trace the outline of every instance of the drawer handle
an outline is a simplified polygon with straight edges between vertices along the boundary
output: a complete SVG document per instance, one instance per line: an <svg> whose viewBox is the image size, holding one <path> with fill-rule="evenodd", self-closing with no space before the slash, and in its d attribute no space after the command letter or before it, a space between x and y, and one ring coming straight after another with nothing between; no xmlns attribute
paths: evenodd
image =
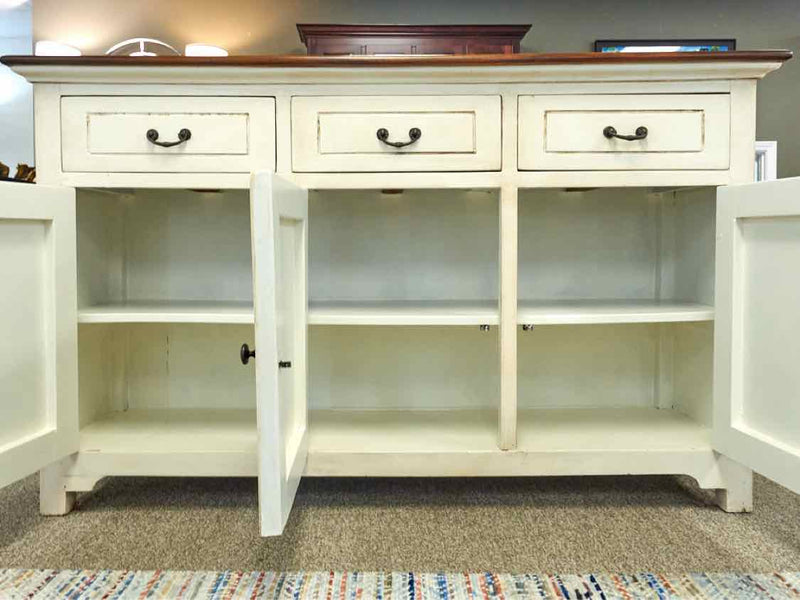
<svg viewBox="0 0 800 600"><path fill-rule="evenodd" d="M378 139L382 142L390 146L397 148L401 148L410 145L419 140L422 134L421 130L417 127L409 129L409 141L405 142L393 142L388 140L389 132L387 129L383 128L378 129L376 133Z"/></svg>
<svg viewBox="0 0 800 600"><path fill-rule="evenodd" d="M177 141L169 142L162 142L158 141L159 133L156 129L149 129L146 133L147 139L153 144L162 147L172 147L183 143L191 139L191 130L184 128L179 131Z"/></svg>
<svg viewBox="0 0 800 600"><path fill-rule="evenodd" d="M638 127L633 135L628 135L618 134L616 129L612 126L608 126L603 129L603 134L607 139L616 138L628 141L642 140L646 138L648 134L648 130L647 127L643 126Z"/></svg>

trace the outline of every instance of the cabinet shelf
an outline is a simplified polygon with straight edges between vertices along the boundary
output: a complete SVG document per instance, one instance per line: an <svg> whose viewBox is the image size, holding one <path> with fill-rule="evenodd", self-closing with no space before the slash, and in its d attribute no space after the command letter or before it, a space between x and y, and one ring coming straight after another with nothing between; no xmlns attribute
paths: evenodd
<svg viewBox="0 0 800 600"><path fill-rule="evenodd" d="M384 301L360 301L314 301L310 303L308 318L310 325L403 325L407 326L422 325L495 325L499 323L497 300L473 301L425 301L421 300L403 301L388 300Z"/></svg>
<svg viewBox="0 0 800 600"><path fill-rule="evenodd" d="M600 324L710 321L714 320L714 307L698 303L662 300L584 300L540 301L520 300L518 308L518 323L523 324L545 325L568 324Z"/></svg>
<svg viewBox="0 0 800 600"><path fill-rule="evenodd" d="M710 429L676 411L651 408L627 409L532 409L520 411L517 451L501 452L497 445L497 412L493 410L312 410L309 414L309 457L306 476L349 476L386 474L402 476L449 475L538 475L608 473L609 455L628 458L630 472L659 472L659 461L677 453L711 460ZM103 472L114 464L114 472L121 475L253 476L257 474L257 431L255 410L187 409L134 409L109 414L81 429L78 466L90 472Z"/></svg>
<svg viewBox="0 0 800 600"><path fill-rule="evenodd" d="M101 473L135 476L257 476L257 432L256 411L249 409L158 409L134 409L109 413L84 427L80 431L80 447L75 466L78 472Z"/></svg>
<svg viewBox="0 0 800 600"><path fill-rule="evenodd" d="M248 302L167 301L128 301L130 302L112 303L83 308L78 310L78 323L200 323L223 324L254 324L253 304Z"/></svg>
<svg viewBox="0 0 800 600"><path fill-rule="evenodd" d="M687 466L713 463L709 429L676 410L640 409L548 409L519 411L518 448L507 452L498 449L497 412L492 410L396 411L315 410L310 413L309 456L305 474L315 476L487 476L608 474L619 472L609 466L622 461L629 473L667 473L672 460L687 460Z"/></svg>
<svg viewBox="0 0 800 600"><path fill-rule="evenodd" d="M518 449L525 452L649 452L687 450L711 450L710 429L676 410L651 408L614 408L560 409L523 409L518 412Z"/></svg>

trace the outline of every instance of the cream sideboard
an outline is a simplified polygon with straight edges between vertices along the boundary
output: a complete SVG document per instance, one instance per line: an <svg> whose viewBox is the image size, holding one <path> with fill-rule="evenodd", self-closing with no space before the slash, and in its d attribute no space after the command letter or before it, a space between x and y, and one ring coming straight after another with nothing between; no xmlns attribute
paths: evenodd
<svg viewBox="0 0 800 600"><path fill-rule="evenodd" d="M708 55L538 55L392 58L234 57L220 59L87 57L68 59L8 56L2 61L34 83L38 185L0 184L0 352L0 485L41 469L41 509L44 514L67 514L76 491L89 490L104 476L258 476L262 535L282 533L301 476L425 476L687 474L717 494L721 508L733 512L752 510L751 468L800 492L800 179L753 184L756 82L790 57L786 52L738 52Z"/></svg>

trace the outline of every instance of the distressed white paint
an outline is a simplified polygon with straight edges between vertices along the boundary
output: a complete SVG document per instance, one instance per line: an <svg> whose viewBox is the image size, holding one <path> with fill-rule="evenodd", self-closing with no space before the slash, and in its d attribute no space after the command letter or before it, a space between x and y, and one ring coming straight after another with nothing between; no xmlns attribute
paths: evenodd
<svg viewBox="0 0 800 600"><path fill-rule="evenodd" d="M273 98L183 97L134 97L66 96L61 99L62 168L66 172L220 172L248 173L254 170L272 167L275 163L275 103ZM153 143L145 136L149 129L155 129L159 134L157 142L173 142L178 140L178 132L185 128L190 130L191 138L180 144L166 148Z"/></svg>
<svg viewBox="0 0 800 600"><path fill-rule="evenodd" d="M684 186L715 186L752 179L756 80L778 64L657 65L541 66L514 68L291 69L19 68L36 83L37 163L41 181L79 187L78 198L79 313L80 403L65 404L80 427L80 450L42 470L42 511L58 515L70 510L71 492L89 489L103 475L259 475L261 533L278 534L285 524L300 475L558 475L685 472L719 493L719 504L730 511L751 507L750 456L719 455L712 444L713 320L723 318L713 287L714 189L684 190ZM624 120L648 114L651 146L618 153L583 137L584 127L596 127L598 110ZM526 171L518 170L532 136L544 143L547 130L529 130L523 104L533 101L571 110L552 122L550 154L577 156L567 166L537 161ZM194 148L142 150L145 123L153 117L167 131L192 118ZM380 146L373 129L386 125L393 141L424 117L422 144L397 151ZM792 434L793 420L760 420L751 412L747 417L777 439ZM246 368L237 362L241 342L256 346L258 358ZM251 171L275 169L279 175L256 175L247 207ZM776 412L789 401L777 392L771 398ZM755 363L746 374L755 382L762 376ZM277 360L292 360L292 369L278 369ZM312 325L306 363L306 322ZM86 116L99 128L90 136ZM34 452L24 460L48 462Z"/></svg>
<svg viewBox="0 0 800 600"><path fill-rule="evenodd" d="M259 440L259 510L262 535L277 535L283 532L306 462L308 439L307 414L307 321L308 193L268 172L254 174L251 189L251 215L255 320L257 405ZM290 362L289 368L280 367L278 362Z"/></svg>
<svg viewBox="0 0 800 600"><path fill-rule="evenodd" d="M580 95L520 96L519 101L519 169L524 170L640 170L644 169L681 170L727 169L730 162L730 96L723 94L667 95L623 94L617 95ZM605 127L613 127L620 135L633 135L639 127L647 127L647 136L640 140L626 140L605 137Z"/></svg>
<svg viewBox="0 0 800 600"><path fill-rule="evenodd" d="M800 493L800 370L800 310L800 178L730 187L720 190L718 203L717 276L716 282L717 300L714 444L719 451L793 490Z"/></svg>
<svg viewBox="0 0 800 600"><path fill-rule="evenodd" d="M78 413L75 224L75 192L71 189L0 182L0 279L3 291L0 295L0 421L0 486L5 486L78 449Z"/></svg>
<svg viewBox="0 0 800 600"><path fill-rule="evenodd" d="M416 96L312 97L304 96L292 98L292 170L298 172L321 172L468 171L499 170L501 166L501 102L499 96ZM396 148L381 141L376 134L382 127L390 133L387 141L405 143L411 142L410 130L417 127L421 132L421 137L404 147Z"/></svg>

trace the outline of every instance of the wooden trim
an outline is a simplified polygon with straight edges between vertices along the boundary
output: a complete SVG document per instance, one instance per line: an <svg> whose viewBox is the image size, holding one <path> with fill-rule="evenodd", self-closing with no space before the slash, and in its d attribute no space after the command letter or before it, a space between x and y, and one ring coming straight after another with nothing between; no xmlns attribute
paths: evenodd
<svg viewBox="0 0 800 600"><path fill-rule="evenodd" d="M0 63L10 67L23 66L94 66L117 67L218 67L311 68L362 67L367 68L420 67L519 66L531 65L632 64L736 62L783 62L792 58L792 52L787 50L760 50L711 53L595 53L513 54L460 55L436 56L409 55L398 57L372 56L313 56L291 55L255 55L220 57L195 57L175 56L141 57L99 55L95 56L66 57L9 55L0 58Z"/></svg>
<svg viewBox="0 0 800 600"><path fill-rule="evenodd" d="M531 24L513 25L407 25L384 25L366 24L362 25L346 24L297 24L297 29L301 40L305 45L307 36L325 37L330 36L335 37L361 35L372 37L429 37L434 38L443 36L452 37L517 37L521 39L531 29Z"/></svg>

